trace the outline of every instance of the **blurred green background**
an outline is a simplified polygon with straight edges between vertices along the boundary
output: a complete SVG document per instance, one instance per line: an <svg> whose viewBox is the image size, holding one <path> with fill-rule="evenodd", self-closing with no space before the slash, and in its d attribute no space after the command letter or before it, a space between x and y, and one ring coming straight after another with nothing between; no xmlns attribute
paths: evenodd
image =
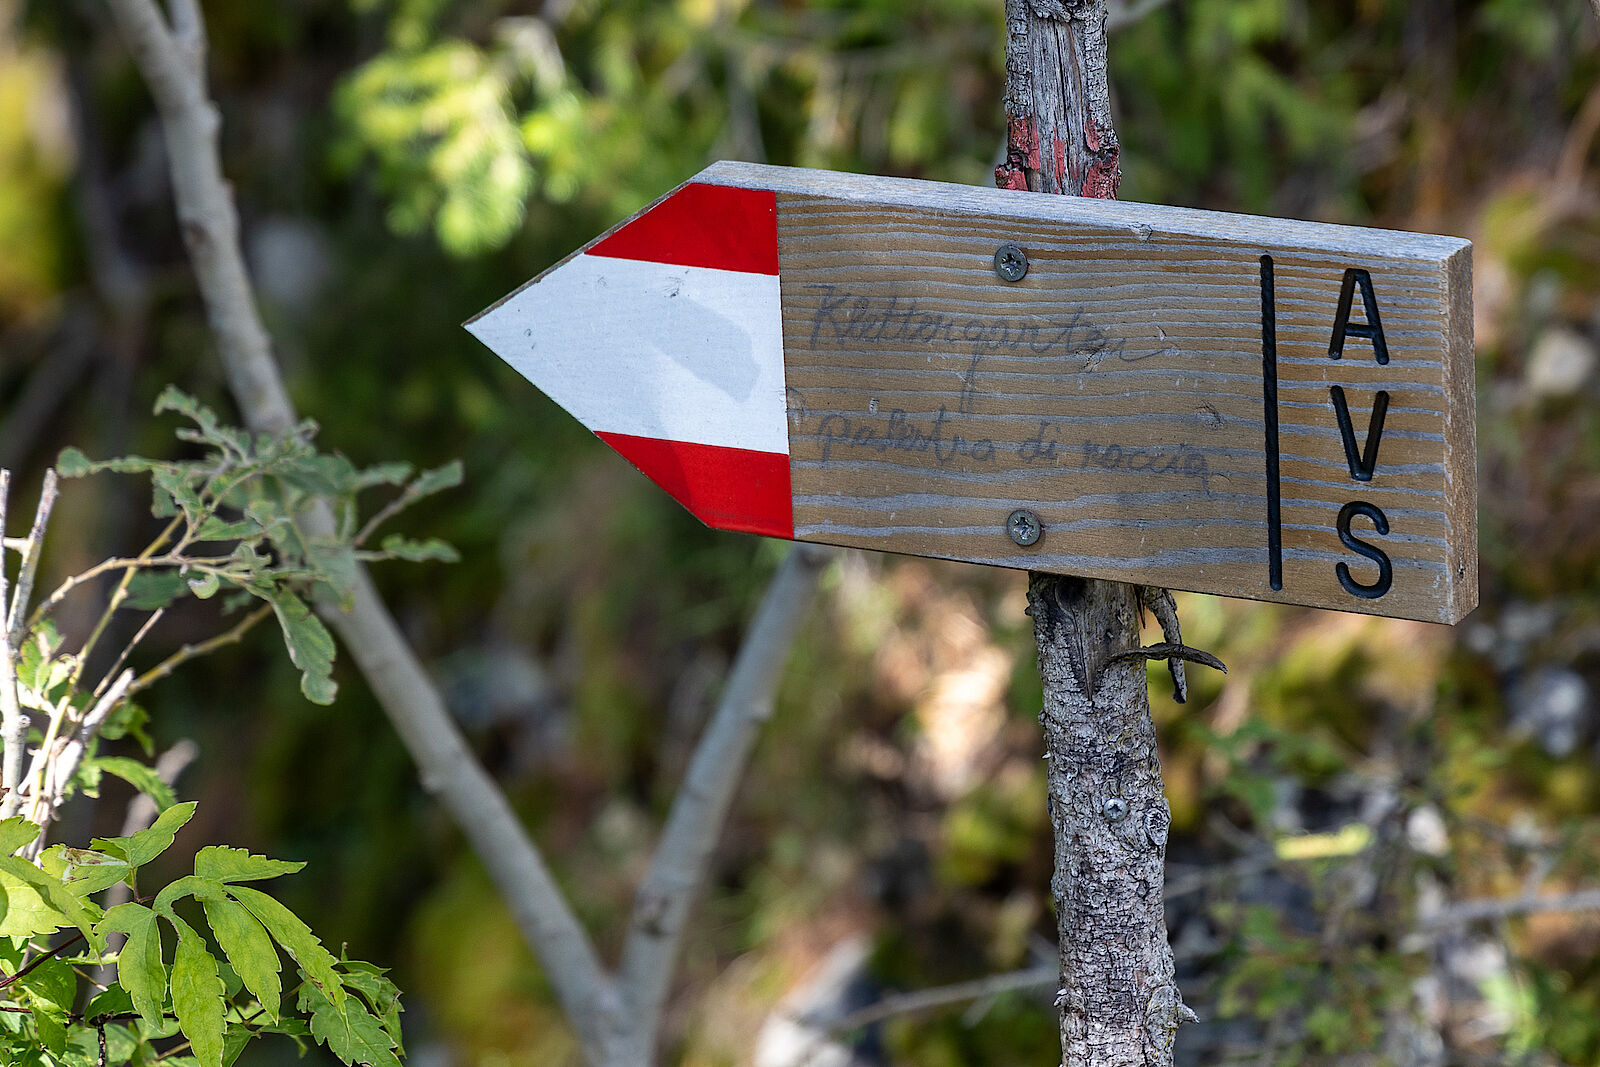
<svg viewBox="0 0 1600 1067"><path fill-rule="evenodd" d="M1173 815L1169 915L1185 996L1206 1021L1180 1034L1182 1064L1600 1065L1600 914L1578 911L1456 922L1451 901L1568 892L1600 883L1600 18L1585 0L1136 0L1113 6L1112 77L1128 199L1459 234L1475 241L1483 606L1457 629L1190 596L1180 598L1189 640L1228 661L1227 678L1199 671L1190 705L1175 707L1159 672L1151 680ZM452 540L464 561L380 572L389 600L482 756L534 830L606 953L615 953L634 881L781 544L707 531L459 329L458 322L718 157L985 184L1002 140L1002 0L284 0L209 5L212 77L252 268L298 405L354 461L466 462L467 485L406 517L407 530ZM1054 941L1036 675L1019 574L857 553L832 570L740 795L693 926L671 1013L669 1063L785 1067L779 1007L931 986L1028 966ZM202 802L189 847L220 839L312 864L280 890L328 941L392 968L407 992L413 1062L434 1067L577 1063L541 973L461 837L420 791L408 759L348 664L333 708L308 706L273 636L264 632L150 694L159 742L194 737L203 754L179 791ZM0 464L19 471L21 511L58 448L171 454L171 426L147 414L169 381L230 410L172 213L161 141L148 96L99 3L0 0ZM841 1039L827 1064L949 1065L1056 1062L1051 988L894 1020ZM148 492L138 481L104 478L66 490L47 567L61 575L144 543ZM151 639L151 657L217 628L200 604ZM120 823L119 800L75 812L80 832ZM292 1062L293 1050L262 1047L253 1063Z"/></svg>

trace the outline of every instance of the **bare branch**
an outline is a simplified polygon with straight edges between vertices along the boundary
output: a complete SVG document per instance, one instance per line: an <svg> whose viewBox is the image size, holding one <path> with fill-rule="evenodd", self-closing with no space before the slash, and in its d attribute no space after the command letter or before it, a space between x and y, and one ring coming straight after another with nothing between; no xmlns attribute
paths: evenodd
<svg viewBox="0 0 1600 1067"><path fill-rule="evenodd" d="M26 630L27 611L43 549L44 541L50 516L59 494L57 472L52 468L45 472L40 497L33 524L23 550L16 587L11 600L6 624L10 646L15 649L20 646Z"/></svg>
<svg viewBox="0 0 1600 1067"><path fill-rule="evenodd" d="M4 746L3 758L0 762L0 785L6 790L0 802L0 815L8 817L20 806L19 788L21 783L23 751L25 746L27 723L21 712L18 695L13 646L8 627L0 626L0 733ZM10 484L10 472L0 467L0 538L4 535ZM7 587L4 548L0 548L0 609L7 604Z"/></svg>
<svg viewBox="0 0 1600 1067"><path fill-rule="evenodd" d="M297 423L255 302L239 242L237 213L230 188L223 175L216 141L221 119L206 90L203 68L191 60L152 0L108 0L109 7L152 93L161 118L181 232L193 262L212 331L216 336L229 385L251 430L278 434L291 430ZM199 21L198 9L180 2L177 9Z"/></svg>
<svg viewBox="0 0 1600 1067"><path fill-rule="evenodd" d="M767 591L735 661L716 713L696 748L654 854L651 867L636 894L621 964L621 992L630 1021L642 1042L654 1043L690 911L761 726L770 718L788 654L814 594L818 577L834 553L799 545L791 551ZM641 1062L653 1062L655 1050L647 1045L632 1050Z"/></svg>
<svg viewBox="0 0 1600 1067"><path fill-rule="evenodd" d="M186 51L197 76L203 76L204 63L207 46L205 24L197 0L167 0L167 5L172 34L177 43Z"/></svg>
<svg viewBox="0 0 1600 1067"><path fill-rule="evenodd" d="M831 1034L843 1034L901 1015L919 1013L970 1001L981 1000L1009 992L1049 988L1059 977L1057 966L1051 963L946 986L887 996L874 1003L835 1020L818 1020Z"/></svg>
<svg viewBox="0 0 1600 1067"><path fill-rule="evenodd" d="M1566 894L1479 899L1456 903L1425 919L1419 925L1423 931L1438 930L1484 920L1508 918L1527 914L1600 910L1600 889L1588 889Z"/></svg>

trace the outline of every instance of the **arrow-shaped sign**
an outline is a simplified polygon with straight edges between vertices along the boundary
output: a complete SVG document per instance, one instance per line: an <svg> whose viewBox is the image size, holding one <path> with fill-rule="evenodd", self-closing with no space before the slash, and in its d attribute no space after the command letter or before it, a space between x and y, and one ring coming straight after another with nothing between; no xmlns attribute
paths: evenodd
<svg viewBox="0 0 1600 1067"><path fill-rule="evenodd" d="M719 163L468 322L469 330L709 525L729 530L1451 623L1476 606L1476 496L1470 244L1454 238L745 164Z"/></svg>

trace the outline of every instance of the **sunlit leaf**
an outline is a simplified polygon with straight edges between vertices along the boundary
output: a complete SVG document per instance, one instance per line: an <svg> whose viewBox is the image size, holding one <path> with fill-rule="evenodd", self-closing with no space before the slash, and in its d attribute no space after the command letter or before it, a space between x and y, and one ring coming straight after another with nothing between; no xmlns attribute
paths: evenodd
<svg viewBox="0 0 1600 1067"><path fill-rule="evenodd" d="M173 920L179 936L170 979L173 1006L181 1030L191 1043L193 1054L202 1067L221 1067L223 1051L226 1009L223 983L218 975L217 964L199 935L180 920Z"/></svg>
<svg viewBox="0 0 1600 1067"><path fill-rule="evenodd" d="M167 975L162 955L161 937L156 913L140 904L130 902L110 909L99 925L100 934L114 931L126 934L128 939L117 957L118 983L126 990L135 1008L148 1027L157 1028L163 1025L161 1016L167 990Z"/></svg>
<svg viewBox="0 0 1600 1067"><path fill-rule="evenodd" d="M246 988L255 996L271 1019L278 1019L281 993L280 960L277 950L261 923L244 907L228 898L204 899L203 905L208 922L219 945Z"/></svg>
<svg viewBox="0 0 1600 1067"><path fill-rule="evenodd" d="M264 880L298 872L306 865L302 862L284 861L251 854L247 850L225 846L207 846L198 852L194 861L195 874L224 883Z"/></svg>
<svg viewBox="0 0 1600 1067"><path fill-rule="evenodd" d="M195 802L175 804L162 812L150 827L126 837L95 839L90 843L93 848L123 856L131 866L142 866L171 846L178 830L192 818L196 807Z"/></svg>

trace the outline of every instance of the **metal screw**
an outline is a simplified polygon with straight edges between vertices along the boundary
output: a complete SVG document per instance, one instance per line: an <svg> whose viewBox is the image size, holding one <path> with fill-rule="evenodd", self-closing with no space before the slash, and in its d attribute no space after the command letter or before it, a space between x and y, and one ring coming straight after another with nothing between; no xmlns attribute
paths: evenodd
<svg viewBox="0 0 1600 1067"><path fill-rule="evenodd" d="M1017 509L1008 516L1006 527L1007 533L1017 545L1025 547L1032 546L1040 540L1043 530L1042 524L1036 514L1026 509Z"/></svg>
<svg viewBox="0 0 1600 1067"><path fill-rule="evenodd" d="M999 277L1008 282L1018 282L1028 273L1028 260L1025 251L1017 245L1007 243L998 249L994 257L994 268Z"/></svg>
<svg viewBox="0 0 1600 1067"><path fill-rule="evenodd" d="M1125 818L1129 812L1129 805L1125 800L1119 797L1111 797L1104 800L1103 805L1103 814L1109 821L1118 822Z"/></svg>

